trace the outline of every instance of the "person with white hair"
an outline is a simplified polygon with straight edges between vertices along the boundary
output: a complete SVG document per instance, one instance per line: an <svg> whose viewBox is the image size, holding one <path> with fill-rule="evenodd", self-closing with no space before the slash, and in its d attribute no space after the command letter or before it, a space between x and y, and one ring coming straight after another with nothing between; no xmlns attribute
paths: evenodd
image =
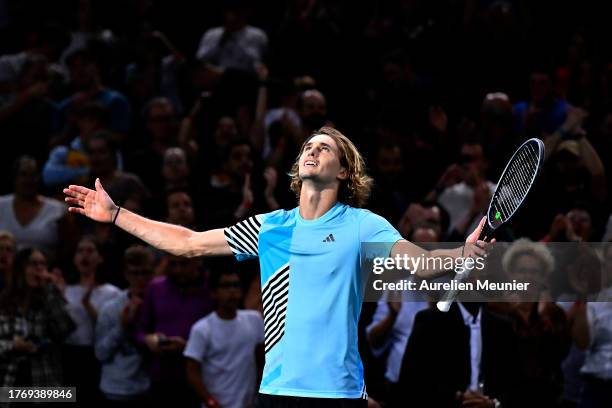
<svg viewBox="0 0 612 408"><path fill-rule="evenodd" d="M554 258L546 244L521 238L510 245L502 259L503 270L509 278L524 282L530 282L530 291L522 295L521 300L509 304L506 312L512 323L517 339L519 374L517 381L517 395L530 395L529 406L537 407L552 406L558 401L562 390L563 380L561 365L569 350L570 342L569 327L565 313L561 308L551 301L548 289L549 279L554 268Z"/></svg>
<svg viewBox="0 0 612 408"><path fill-rule="evenodd" d="M551 252L545 244L538 242L534 242L526 238L521 238L511 244L502 257L502 268L508 278L515 279L520 282L529 282L529 291L520 298L523 300L540 300L540 297L547 297L548 282L555 265L555 261Z"/></svg>

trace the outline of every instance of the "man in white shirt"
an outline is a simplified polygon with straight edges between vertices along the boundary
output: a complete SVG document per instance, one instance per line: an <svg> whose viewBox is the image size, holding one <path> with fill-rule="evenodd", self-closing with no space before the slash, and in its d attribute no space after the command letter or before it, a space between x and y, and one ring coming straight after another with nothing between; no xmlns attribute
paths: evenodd
<svg viewBox="0 0 612 408"><path fill-rule="evenodd" d="M488 162L485 156L483 145L477 142L465 142L461 147L459 164L452 164L441 177L433 191L429 192L428 199L438 201L450 215L449 233L464 236L476 225L486 211L491 197L495 189L495 184L485 179L488 166Z"/></svg>
<svg viewBox="0 0 612 408"><path fill-rule="evenodd" d="M252 405L263 367L264 322L258 311L237 310L241 297L241 286L238 274L232 271L224 271L212 277L213 296L217 302L217 309L193 325L184 353L187 360L187 379L203 402L202 407L244 408Z"/></svg>
<svg viewBox="0 0 612 408"><path fill-rule="evenodd" d="M244 5L239 2L232 2L233 4L227 5L224 14L224 25L207 30L202 37L196 53L196 58L204 62L226 69L233 69L243 72L254 73L254 66L256 62L261 62L268 45L268 39L266 33L259 28L247 25L247 13Z"/></svg>

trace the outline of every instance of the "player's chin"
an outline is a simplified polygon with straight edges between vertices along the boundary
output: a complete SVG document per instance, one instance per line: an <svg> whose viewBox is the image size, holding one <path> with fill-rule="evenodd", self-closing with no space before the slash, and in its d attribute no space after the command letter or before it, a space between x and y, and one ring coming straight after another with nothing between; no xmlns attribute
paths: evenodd
<svg viewBox="0 0 612 408"><path fill-rule="evenodd" d="M299 171L299 176L302 181L307 180L316 180L320 177L318 177L318 173L315 168L310 168L304 167Z"/></svg>

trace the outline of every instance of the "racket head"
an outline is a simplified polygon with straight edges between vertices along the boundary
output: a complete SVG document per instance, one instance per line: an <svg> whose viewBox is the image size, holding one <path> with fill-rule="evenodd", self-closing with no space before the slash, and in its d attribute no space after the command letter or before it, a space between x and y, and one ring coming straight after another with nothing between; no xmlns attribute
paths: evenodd
<svg viewBox="0 0 612 408"><path fill-rule="evenodd" d="M544 159L544 144L539 138L531 138L523 143L515 152L507 164L499 179L494 193L490 201L487 213L487 224L491 233L509 220L523 203L535 181L543 165Z"/></svg>

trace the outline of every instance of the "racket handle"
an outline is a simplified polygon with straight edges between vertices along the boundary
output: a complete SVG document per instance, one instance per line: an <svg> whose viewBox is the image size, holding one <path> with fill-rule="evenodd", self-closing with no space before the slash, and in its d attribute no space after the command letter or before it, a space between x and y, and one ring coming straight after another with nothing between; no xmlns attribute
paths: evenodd
<svg viewBox="0 0 612 408"><path fill-rule="evenodd" d="M439 311L444 312L446 312L445 313L449 311L451 304L452 306L452 301L438 301L436 305Z"/></svg>
<svg viewBox="0 0 612 408"><path fill-rule="evenodd" d="M485 240L487 237L487 241L491 241L492 236L494 231L494 229L489 226L489 223L487 219L484 224L482 229L479 235L478 240Z"/></svg>
<svg viewBox="0 0 612 408"><path fill-rule="evenodd" d="M459 291L455 289L450 290L446 291L442 299L443 300L438 301L436 305L439 311L444 312L448 312L452 304L458 296ZM453 279L453 281L461 282L467 279L472 270L473 269L466 268L466 270L461 274L456 275Z"/></svg>
<svg viewBox="0 0 612 408"><path fill-rule="evenodd" d="M437 308L442 312L448 312L452 303L454 302L458 295L459 290L451 289L446 292L441 300L437 302ZM478 240L485 240L485 237L489 242L495 229L490 226L487 219L484 224L479 236ZM467 268L462 274L454 276L453 280L459 282L463 281L467 279L472 270Z"/></svg>
<svg viewBox="0 0 612 408"><path fill-rule="evenodd" d="M438 309L442 312L448 312L452 304L455 300L458 294L458 290L450 290L445 293L445 294L442 300L438 301L436 305Z"/></svg>

